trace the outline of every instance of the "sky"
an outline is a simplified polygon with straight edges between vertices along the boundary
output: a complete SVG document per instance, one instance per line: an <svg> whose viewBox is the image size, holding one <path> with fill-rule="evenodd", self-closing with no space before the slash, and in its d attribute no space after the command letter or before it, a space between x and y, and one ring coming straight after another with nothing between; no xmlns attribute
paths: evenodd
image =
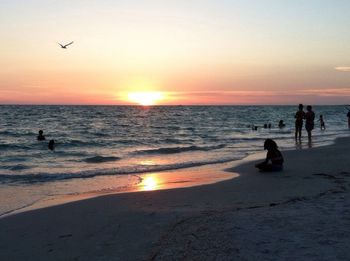
<svg viewBox="0 0 350 261"><path fill-rule="evenodd" d="M0 62L0 104L125 104L142 103L129 97L140 95L160 94L154 102L158 104L180 105L193 104L296 104L300 103L319 104L350 104L350 0L194 0L160 1L124 0L59 0L0 0L0 31L1 39ZM65 50L59 47L58 43L66 43L75 42Z"/></svg>

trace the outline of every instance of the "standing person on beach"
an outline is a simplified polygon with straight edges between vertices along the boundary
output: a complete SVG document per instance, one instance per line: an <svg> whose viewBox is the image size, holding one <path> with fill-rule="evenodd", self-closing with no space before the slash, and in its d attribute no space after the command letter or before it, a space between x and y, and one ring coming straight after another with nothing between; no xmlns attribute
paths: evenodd
<svg viewBox="0 0 350 261"><path fill-rule="evenodd" d="M303 110L303 104L299 104L298 110L295 115L295 138L296 140L299 136L299 139L301 139L301 133L303 125L303 120L305 117L305 112Z"/></svg>
<svg viewBox="0 0 350 261"><path fill-rule="evenodd" d="M307 111L305 115L306 123L305 122L305 127L307 131L308 135L308 140L311 141L311 132L314 128L314 124L315 114L312 110L312 106L310 105L307 106Z"/></svg>

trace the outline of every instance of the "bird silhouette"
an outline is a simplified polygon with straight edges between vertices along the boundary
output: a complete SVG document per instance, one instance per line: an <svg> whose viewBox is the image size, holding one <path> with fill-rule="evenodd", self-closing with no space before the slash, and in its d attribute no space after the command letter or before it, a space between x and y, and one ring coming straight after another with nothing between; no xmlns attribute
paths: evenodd
<svg viewBox="0 0 350 261"><path fill-rule="evenodd" d="M58 44L62 47L60 48L67 49L67 46L71 45L72 43L73 45L73 41L65 45L63 45L59 43Z"/></svg>

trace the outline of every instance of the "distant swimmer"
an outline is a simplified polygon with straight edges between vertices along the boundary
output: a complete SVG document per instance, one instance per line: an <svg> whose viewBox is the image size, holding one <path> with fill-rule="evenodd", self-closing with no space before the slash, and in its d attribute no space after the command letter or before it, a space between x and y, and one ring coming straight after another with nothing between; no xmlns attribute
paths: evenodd
<svg viewBox="0 0 350 261"><path fill-rule="evenodd" d="M258 130L258 126L252 125L252 129L253 131L257 131Z"/></svg>
<svg viewBox="0 0 350 261"><path fill-rule="evenodd" d="M264 150L268 150L267 155L265 161L262 162L255 165L255 167L259 169L262 172L272 172L279 171L283 170L283 166L284 160L282 154L278 149L278 147L275 141L271 139L266 139L264 143Z"/></svg>
<svg viewBox="0 0 350 261"><path fill-rule="evenodd" d="M74 43L73 41L67 44L63 45L59 43L58 44L62 47L60 48L66 49L68 48L66 47Z"/></svg>
<svg viewBox="0 0 350 261"><path fill-rule="evenodd" d="M42 141L45 140L45 136L43 134L43 130L39 130L39 132L37 138L38 141Z"/></svg>
<svg viewBox="0 0 350 261"><path fill-rule="evenodd" d="M50 140L48 144L48 148L53 151L55 148L55 141L54 140Z"/></svg>
<svg viewBox="0 0 350 261"><path fill-rule="evenodd" d="M270 122L268 125L269 130L270 129L272 128L272 124Z"/></svg>
<svg viewBox="0 0 350 261"><path fill-rule="evenodd" d="M283 120L280 120L278 126L281 130L283 128L287 125L285 125Z"/></svg>

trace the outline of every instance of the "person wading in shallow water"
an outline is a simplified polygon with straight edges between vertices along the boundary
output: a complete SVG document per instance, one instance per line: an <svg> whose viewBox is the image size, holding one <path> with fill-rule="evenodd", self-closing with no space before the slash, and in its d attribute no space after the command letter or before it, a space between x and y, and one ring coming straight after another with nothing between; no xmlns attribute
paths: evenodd
<svg viewBox="0 0 350 261"><path fill-rule="evenodd" d="M284 160L282 154L278 149L276 142L271 139L266 139L264 143L264 149L268 151L267 154L265 161L262 162L255 165L255 167L259 169L262 172L272 172L279 171L283 170L283 166Z"/></svg>
<svg viewBox="0 0 350 261"><path fill-rule="evenodd" d="M307 111L305 115L306 123L305 122L305 127L307 131L308 135L308 140L311 141L312 135L311 133L314 128L314 124L315 114L312 110L312 106L308 105L307 107Z"/></svg>
<svg viewBox="0 0 350 261"><path fill-rule="evenodd" d="M299 138L300 139L301 139L301 135L303 124L303 120L305 117L305 112L303 110L303 104L299 104L299 108L295 115L295 139Z"/></svg>
<svg viewBox="0 0 350 261"><path fill-rule="evenodd" d="M323 117L323 115L320 115L319 121L320 123L320 128L321 130L325 130L326 128L325 123Z"/></svg>

